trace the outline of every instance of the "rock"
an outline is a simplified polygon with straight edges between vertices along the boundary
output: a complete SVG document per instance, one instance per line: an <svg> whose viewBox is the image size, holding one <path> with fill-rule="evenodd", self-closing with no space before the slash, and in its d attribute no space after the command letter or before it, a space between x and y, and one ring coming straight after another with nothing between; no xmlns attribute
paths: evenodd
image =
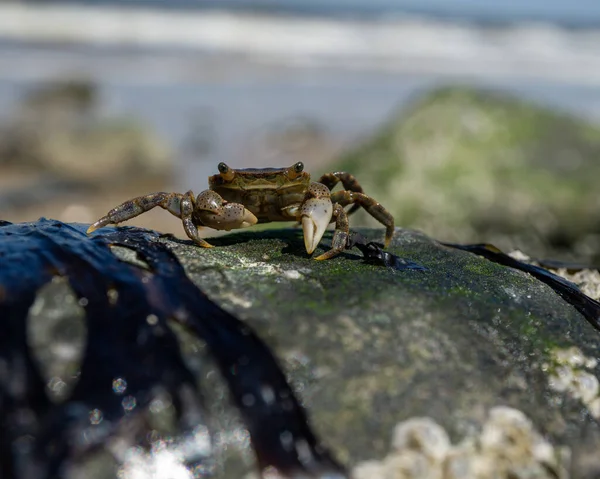
<svg viewBox="0 0 600 479"><path fill-rule="evenodd" d="M70 81L35 90L25 97L11 119L0 126L0 166L42 171L55 177L99 184L106 182L117 184L124 181L130 182L132 177L137 181L143 178L154 178L172 174L172 159L167 147L150 129L128 118L104 118L98 113L97 102L98 92L95 85L84 81Z"/></svg>
<svg viewBox="0 0 600 479"><path fill-rule="evenodd" d="M369 140L342 156L332 169L352 172L365 189L393 213L398 225L422 230L436 238L459 242L491 242L504 249L518 248L556 257L558 253L585 261L600 258L598 242L600 207L595 180L600 172L600 164L596 160L600 152L600 125L499 93L464 88L440 88L425 95L387 124Z"/></svg>
<svg viewBox="0 0 600 479"><path fill-rule="evenodd" d="M595 419L600 418L598 379L598 334L575 309L544 284L523 272L501 266L469 253L447 248L421 233L398 228L390 252L425 266L426 271L398 271L365 263L351 251L331 260L317 262L306 256L300 230L291 229L241 233L210 240L216 247L206 250L172 238L160 239L170 247L196 285L222 307L245 321L274 350L297 396L308 412L313 428L340 460L353 469L355 479L386 477L474 478L489 477L485 471L505 471L494 477L569 477L593 477L599 470L600 431ZM241 477L253 467L248 436L202 343L179 331L188 364L199 377L216 432L216 444L223 452L218 477ZM73 300L60 302L71 293L58 282L40 291L33 326L62 317L79 319ZM125 261L137 260L128 249L120 246L113 251ZM379 230L361 230L366 236L379 239L382 234ZM35 353L50 362L43 350ZM325 238L323 248L332 240L330 235ZM45 366L60 378L50 363Z"/></svg>

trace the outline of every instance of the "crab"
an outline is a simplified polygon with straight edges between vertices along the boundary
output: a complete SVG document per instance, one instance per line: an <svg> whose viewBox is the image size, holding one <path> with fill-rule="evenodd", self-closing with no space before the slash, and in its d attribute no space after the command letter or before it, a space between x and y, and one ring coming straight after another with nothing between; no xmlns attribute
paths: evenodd
<svg viewBox="0 0 600 479"><path fill-rule="evenodd" d="M160 192L138 197L125 202L113 209L89 227L88 234L109 224L117 224L135 217L157 206L163 208L182 220L185 232L192 241L201 247L210 248L211 244L199 236L199 227L206 227L225 231L252 226L257 223L280 221L296 221L302 225L306 250L309 255L315 251L329 223L336 221L331 248L314 259L321 260L332 258L344 250L348 239L349 225L347 216L361 207L386 227L385 246L389 245L394 233L394 220L391 214L378 202L365 194L353 175L345 172L326 173L317 182L311 181L309 173L305 172L303 163L298 162L288 168L234 169L222 162L218 166L219 173L209 177L209 188L195 197L191 190L183 194ZM345 190L331 192L340 181ZM343 208L352 205L348 212Z"/></svg>

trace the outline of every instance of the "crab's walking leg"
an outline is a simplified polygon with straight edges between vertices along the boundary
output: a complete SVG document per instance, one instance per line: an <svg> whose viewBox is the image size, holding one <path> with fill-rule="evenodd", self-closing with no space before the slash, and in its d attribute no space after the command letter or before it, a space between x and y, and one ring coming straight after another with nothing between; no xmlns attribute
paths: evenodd
<svg viewBox="0 0 600 479"><path fill-rule="evenodd" d="M340 182L342 183L344 190L360 193L364 193L363 189L356 179L352 174L341 171L330 173L324 174L317 182L324 184L331 190ZM354 213L361 206L354 204L347 212L348 215Z"/></svg>
<svg viewBox="0 0 600 479"><path fill-rule="evenodd" d="M87 231L87 234L110 224L117 224L133 218L158 206L168 211L175 216L182 219L184 228L188 237L201 246L206 247L212 247L209 243L199 237L197 229L192 220L192 215L194 203L193 193L189 190L186 194L162 192L141 196L125 202L109 211L108 213L90 226Z"/></svg>
<svg viewBox="0 0 600 479"><path fill-rule="evenodd" d="M133 218L149 210L159 206L167 210L175 216L180 217L180 204L181 200L184 195L176 193L159 192L134 198L125 202L109 211L108 213L90 226L87 231L87 235L98 229L111 224L117 224Z"/></svg>
<svg viewBox="0 0 600 479"><path fill-rule="evenodd" d="M394 221L393 217L382 205L372 198L363 193L344 190L336 192L331 195L331 200L333 203L337 203L344 207L351 204L358 207L362 207L372 216L386 227L385 242L385 247L389 246L394 234Z"/></svg>
<svg viewBox="0 0 600 479"><path fill-rule="evenodd" d="M192 215L193 215L195 203L194 197L192 191L187 191L182 197L180 203L180 214L183 224L184 230L189 238L201 247L208 248L214 247L212 245L200 237L198 231L198 227L194 224Z"/></svg>
<svg viewBox="0 0 600 479"><path fill-rule="evenodd" d="M325 260L333 257L345 250L349 234L349 224L346 211L344 209L340 204L336 203L333 206L333 212L332 219L335 219L335 229L332 241L332 245L331 249L320 255L315 258L317 260Z"/></svg>

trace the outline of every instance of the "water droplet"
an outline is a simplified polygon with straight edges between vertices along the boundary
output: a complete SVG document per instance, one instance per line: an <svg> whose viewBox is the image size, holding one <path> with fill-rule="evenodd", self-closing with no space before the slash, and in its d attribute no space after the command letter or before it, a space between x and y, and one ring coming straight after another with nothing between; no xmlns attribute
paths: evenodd
<svg viewBox="0 0 600 479"><path fill-rule="evenodd" d="M78 300L78 304L82 307L86 307L89 303L88 299L84 297L82 297Z"/></svg>
<svg viewBox="0 0 600 479"><path fill-rule="evenodd" d="M151 314L147 316L146 321L149 325L153 326L157 324L158 322L158 318L155 314Z"/></svg>
<svg viewBox="0 0 600 479"><path fill-rule="evenodd" d="M249 407L253 406L255 403L255 398L253 394L247 393L249 394L245 394L242 398L242 403L245 405L243 406Z"/></svg>
<svg viewBox="0 0 600 479"><path fill-rule="evenodd" d="M281 444L285 450L290 451L293 447L293 436L291 432L289 431L283 431L280 435L280 440Z"/></svg>
<svg viewBox="0 0 600 479"><path fill-rule="evenodd" d="M118 300L119 294L117 290L113 288L111 288L107 291L107 295L109 302L110 305L114 305L116 304Z"/></svg>
<svg viewBox="0 0 600 479"><path fill-rule="evenodd" d="M275 394L273 389L269 386L262 386L261 388L261 392L262 398L267 405L268 405L272 404L275 400Z"/></svg>
<svg viewBox="0 0 600 479"><path fill-rule="evenodd" d="M112 385L113 391L117 394L123 394L125 391L127 387L127 382L122 378L116 378L115 380L114 378Z"/></svg>
<svg viewBox="0 0 600 479"><path fill-rule="evenodd" d="M92 425L97 425L101 423L103 419L103 414L101 410L97 409L94 409L89 412L89 420Z"/></svg>
<svg viewBox="0 0 600 479"><path fill-rule="evenodd" d="M124 410L128 412L132 411L136 406L137 404L136 398L133 396L125 396L127 397L123 398L122 403L121 403Z"/></svg>
<svg viewBox="0 0 600 479"><path fill-rule="evenodd" d="M297 440L295 445L299 460L304 464L310 463L313 459L313 455L309 446L306 440L302 439Z"/></svg>

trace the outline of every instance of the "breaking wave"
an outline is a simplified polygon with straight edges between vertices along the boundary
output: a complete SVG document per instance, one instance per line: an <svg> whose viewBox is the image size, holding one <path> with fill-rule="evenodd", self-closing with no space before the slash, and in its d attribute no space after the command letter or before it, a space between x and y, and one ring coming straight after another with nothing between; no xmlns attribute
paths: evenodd
<svg viewBox="0 0 600 479"><path fill-rule="evenodd" d="M92 6L4 4L0 6L0 39L22 42L53 42L137 48L193 49L212 54L234 54L255 61L289 65L387 70L407 73L506 78L532 78L586 85L600 85L600 29L568 29L548 23L526 23L489 26L423 17L405 16L388 19L340 19L325 17L289 16L220 11L177 11Z"/></svg>

